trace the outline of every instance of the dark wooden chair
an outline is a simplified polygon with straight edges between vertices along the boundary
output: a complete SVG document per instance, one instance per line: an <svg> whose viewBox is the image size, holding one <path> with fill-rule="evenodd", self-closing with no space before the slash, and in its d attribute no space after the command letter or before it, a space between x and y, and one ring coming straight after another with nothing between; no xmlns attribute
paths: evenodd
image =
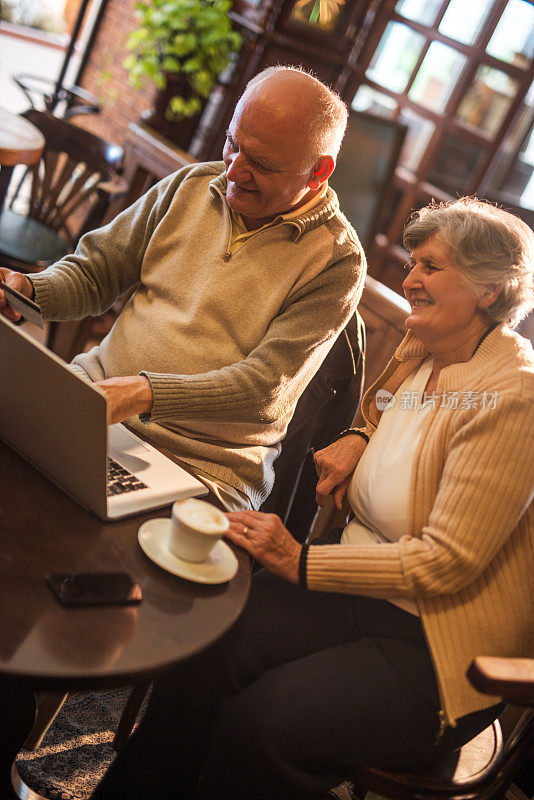
<svg viewBox="0 0 534 800"><path fill-rule="evenodd" d="M364 382L361 397L383 370L406 333L404 322L409 310L409 305L405 299L368 275L366 279L358 310L365 326L365 343L364 360L361 366L364 376ZM328 502L316 516L312 527L311 538L323 536L334 528L345 525L349 507L340 512L334 509L332 503ZM315 491L309 493L306 501L302 502L302 493L300 489L292 508L292 512L287 524L289 529L293 530L292 526L299 508L306 508L306 516L310 511L315 515L317 510L315 504ZM349 423L355 427L363 425L363 419L356 402L351 413L354 417L343 427L349 427ZM304 468L309 470L315 488L316 480L315 471L312 464L307 464ZM315 449L326 446L328 440L315 444ZM332 434L330 441L334 438Z"/></svg>
<svg viewBox="0 0 534 800"><path fill-rule="evenodd" d="M395 120L387 119L371 113L350 110L346 133L338 159L336 168L329 181L338 196L341 209L356 230L365 250L369 249L374 239L381 216L384 212L384 198L393 176L400 152L407 130L406 126Z"/></svg>
<svg viewBox="0 0 534 800"><path fill-rule="evenodd" d="M46 143L40 162L32 169L31 190L26 214L18 213L13 209L21 193L10 196L8 205L0 213L0 258L2 265L27 272L39 271L73 250L81 235L99 225L111 201L125 189L117 174L122 165L123 151L118 145L108 143L93 134L45 112L30 109L22 115L43 132Z"/></svg>
<svg viewBox="0 0 534 800"><path fill-rule="evenodd" d="M56 82L42 76L23 73L18 73L11 76L13 80L25 95L33 109L38 109L40 105L44 105L44 109L49 112L68 120L77 115L98 114L101 110L101 105L96 96L81 87L74 85L66 87L62 86L56 93Z"/></svg>
<svg viewBox="0 0 534 800"><path fill-rule="evenodd" d="M373 768L361 769L352 779L354 788L350 792L356 797L361 797L369 790L394 800L496 800L502 798L518 772L528 759L534 745L534 659L523 659L488 657L478 657L471 663L467 675L471 683L482 692L501 698L512 705L523 709L516 724L504 742L500 724L498 720L457 751L415 772L390 772ZM337 790L332 790L330 797L341 797Z"/></svg>
<svg viewBox="0 0 534 800"><path fill-rule="evenodd" d="M123 151L118 145L106 142L93 134L51 114L31 109L22 114L43 133L46 143L41 159L31 170L31 184L28 198L23 197L27 182L18 185L0 212L0 265L26 273L40 271L74 250L79 239L83 234L101 224L111 202L119 198L126 191L126 185L117 174L122 167ZM54 341L59 328L57 324L51 324L48 345L55 349ZM26 207L26 214L14 209L17 205ZM69 336L74 350L77 337ZM70 354L62 351L62 356L68 360Z"/></svg>
<svg viewBox="0 0 534 800"><path fill-rule="evenodd" d="M274 464L275 480L272 491L260 510L279 515L298 541L305 542L316 514L315 489L317 478L312 454L333 441L339 433L350 425L361 398L364 374L365 328L359 313L355 313L339 336L315 375L300 397L286 434L281 444L281 452Z"/></svg>

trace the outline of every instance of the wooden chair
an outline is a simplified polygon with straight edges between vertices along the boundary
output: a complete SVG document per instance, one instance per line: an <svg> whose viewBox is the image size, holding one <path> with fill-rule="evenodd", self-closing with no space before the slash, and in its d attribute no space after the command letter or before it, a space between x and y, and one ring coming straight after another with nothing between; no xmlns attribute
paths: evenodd
<svg viewBox="0 0 534 800"><path fill-rule="evenodd" d="M118 172L122 167L123 149L117 145L106 142L93 134L51 114L31 109L22 114L43 133L46 143L40 162L31 169L31 183L29 200L21 197L23 188L20 184L0 212L0 265L28 273L42 270L67 254L73 252L80 237L101 224L111 201L121 196L126 191L126 185L119 177ZM59 328L57 324L51 324L48 345L57 351L55 340ZM25 214L15 210L18 201L28 206ZM68 361L70 353L61 352ZM62 329L72 323L61 323ZM73 350L76 343L71 335Z"/></svg>
<svg viewBox="0 0 534 800"><path fill-rule="evenodd" d="M496 800L503 797L518 771L528 758L534 744L534 659L479 657L472 662L467 674L469 681L481 692L499 697L511 704L524 709L504 744L499 720L495 722L455 753L426 766L423 770L410 773L401 772L396 773L370 768L360 770L353 778L356 789L356 796L361 797L369 790L394 800L435 800L439 798L453 800ZM334 789L330 797L340 797Z"/></svg>
<svg viewBox="0 0 534 800"><path fill-rule="evenodd" d="M26 215L13 211L18 196L12 194L8 206L0 212L0 259L2 264L26 272L39 271L71 251L82 235L100 224L111 200L126 189L117 176L122 163L123 151L118 145L108 143L89 132L47 113L31 109L22 114L43 133L46 143L40 162L32 169L31 191Z"/></svg>
<svg viewBox="0 0 534 800"><path fill-rule="evenodd" d="M98 114L101 110L101 105L96 96L81 87L74 85L67 87L61 87L58 93L55 93L56 82L42 76L23 73L18 73L11 76L13 80L25 95L33 109L37 109L39 104L43 104L46 111L68 120L77 115ZM57 108L61 109L59 114Z"/></svg>
<svg viewBox="0 0 534 800"><path fill-rule="evenodd" d="M365 326L364 382L361 397L382 372L406 332L404 322L409 310L409 303L395 292L371 277L367 275L358 310ZM310 537L315 538L326 534L332 529L344 525L349 510L340 512L334 509L330 501L317 514L312 526ZM363 425L363 419L359 409L354 405L355 415L350 424L354 427ZM309 505L313 507L313 498L310 498Z"/></svg>
<svg viewBox="0 0 534 800"><path fill-rule="evenodd" d="M384 199L395 169L407 130L406 126L395 120L391 120L371 113L350 110L347 129L335 170L329 182L337 193L342 211L354 227L365 249L369 249L377 232L380 218L384 211Z"/></svg>
<svg viewBox="0 0 534 800"><path fill-rule="evenodd" d="M326 446L343 430L348 427L361 398L365 344L365 333L362 319L359 314L355 313L339 336L314 377L306 388L299 400L285 436L281 444L281 452L274 464L275 480L272 492L259 510L270 513L276 513L289 528L296 539L303 542L307 537L315 515L315 487L317 480L313 459L313 452Z"/></svg>

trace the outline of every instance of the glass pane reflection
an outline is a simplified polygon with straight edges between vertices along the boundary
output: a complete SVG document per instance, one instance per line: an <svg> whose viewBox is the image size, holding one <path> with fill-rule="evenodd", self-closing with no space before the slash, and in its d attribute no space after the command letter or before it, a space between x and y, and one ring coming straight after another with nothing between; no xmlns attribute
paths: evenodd
<svg viewBox="0 0 534 800"><path fill-rule="evenodd" d="M464 96L457 110L456 117L459 121L471 127L476 128L491 136L497 133L508 111L517 90L517 83L502 71L486 66L480 66L477 70L473 82Z"/></svg>
<svg viewBox="0 0 534 800"><path fill-rule="evenodd" d="M416 171L436 126L428 120L421 117L408 109L403 109L399 115L399 120L408 126L408 129L399 160L401 165L411 171Z"/></svg>
<svg viewBox="0 0 534 800"><path fill-rule="evenodd" d="M414 68L422 48L424 40L422 35L413 31L407 26L397 22L389 22L374 54L369 67L366 72L368 78L395 92L403 92Z"/></svg>
<svg viewBox="0 0 534 800"><path fill-rule="evenodd" d="M430 182L452 194L462 194L469 190L469 183L473 172L483 154L479 146L466 141L452 134L448 134L444 138L430 176Z"/></svg>
<svg viewBox="0 0 534 800"><path fill-rule="evenodd" d="M399 0L395 7L395 11L408 19L416 21L426 25L432 25L442 4L442 0Z"/></svg>
<svg viewBox="0 0 534 800"><path fill-rule="evenodd" d="M510 0L491 38L487 48L489 54L504 61L523 68L528 68L530 60L534 57L534 8L532 4L523 0Z"/></svg>
<svg viewBox="0 0 534 800"><path fill-rule="evenodd" d="M437 112L443 111L459 76L466 63L466 58L456 50L439 42L433 42L430 46L408 95L410 99L424 106Z"/></svg>
<svg viewBox="0 0 534 800"><path fill-rule="evenodd" d="M361 85L355 94L351 105L354 110L359 111L367 111L385 117L390 117L396 108L396 101L392 98L366 85Z"/></svg>
<svg viewBox="0 0 534 800"><path fill-rule="evenodd" d="M446 12L439 26L439 32L457 41L467 44L472 44L476 39L489 10L494 0L451 0Z"/></svg>

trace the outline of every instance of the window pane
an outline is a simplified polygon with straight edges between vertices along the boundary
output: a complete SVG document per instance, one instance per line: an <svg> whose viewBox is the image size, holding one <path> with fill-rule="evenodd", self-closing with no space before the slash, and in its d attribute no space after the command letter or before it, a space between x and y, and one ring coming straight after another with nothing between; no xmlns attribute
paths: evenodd
<svg viewBox="0 0 534 800"><path fill-rule="evenodd" d="M361 85L358 89L351 104L353 109L357 111L368 111L389 118L396 107L396 103L394 99L366 85Z"/></svg>
<svg viewBox="0 0 534 800"><path fill-rule="evenodd" d="M399 120L408 126L408 129L399 160L402 166L412 171L416 170L430 140L435 128L434 124L430 121L421 117L407 109L403 109L399 116Z"/></svg>
<svg viewBox="0 0 534 800"><path fill-rule="evenodd" d="M426 25L432 25L442 4L442 0L399 0L394 10L406 18L419 22Z"/></svg>
<svg viewBox="0 0 534 800"><path fill-rule="evenodd" d="M405 25L395 22L389 22L374 54L369 67L366 72L368 78L395 92L403 92L414 68L422 48L424 40L422 35L413 31Z"/></svg>
<svg viewBox="0 0 534 800"><path fill-rule="evenodd" d="M527 138L518 156L516 164L515 175L514 172L510 175L511 182L516 175L517 183L520 175L524 182L519 192L519 186L514 187L519 195L519 204L524 207L534 210L534 129ZM507 185L507 192L511 187Z"/></svg>
<svg viewBox="0 0 534 800"><path fill-rule="evenodd" d="M38 0L38 2L30 2L22 0L5 0L0 3L0 20L54 34L63 33L67 27L62 5L52 0Z"/></svg>
<svg viewBox="0 0 534 800"><path fill-rule="evenodd" d="M456 118L464 124L478 129L491 136L497 133L517 91L517 83L502 71L486 66L480 66L477 70L473 82L464 96L456 113Z"/></svg>
<svg viewBox="0 0 534 800"><path fill-rule="evenodd" d="M484 154L480 147L450 134L444 137L443 141L430 176L430 182L452 194L462 194L468 190L471 177L480 159Z"/></svg>
<svg viewBox="0 0 534 800"><path fill-rule="evenodd" d="M466 44L472 44L476 39L489 10L490 10L493 0L457 0L451 0L446 12L439 26L439 32L456 40Z"/></svg>
<svg viewBox="0 0 534 800"><path fill-rule="evenodd" d="M456 50L439 42L433 42L430 46L408 95L410 99L424 106L437 112L443 111L459 76L466 63L466 58Z"/></svg>
<svg viewBox="0 0 534 800"><path fill-rule="evenodd" d="M486 51L491 55L502 60L520 67L526 68L530 66L529 62L534 56L534 8L531 3L520 0L510 0L491 38Z"/></svg>

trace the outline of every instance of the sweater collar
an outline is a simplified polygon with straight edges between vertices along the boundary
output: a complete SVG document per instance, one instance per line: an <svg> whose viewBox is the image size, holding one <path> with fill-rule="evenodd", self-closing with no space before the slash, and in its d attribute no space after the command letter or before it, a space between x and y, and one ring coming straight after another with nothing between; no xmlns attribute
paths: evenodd
<svg viewBox="0 0 534 800"><path fill-rule="evenodd" d="M319 226L333 217L339 212L339 204L336 193L329 186L325 196L314 208L309 211L295 217L291 219L283 220L281 215L273 221L279 219L285 224L292 227L294 231L293 237L295 241L299 239L301 235ZM222 173L210 181L209 186L210 192L214 195L220 195L226 202L226 195L227 185L226 172Z"/></svg>
<svg viewBox="0 0 534 800"><path fill-rule="evenodd" d="M464 378L472 377L474 371L485 368L495 362L497 358L508 352L510 356L529 346L529 343L513 331L504 323L500 323L485 337L469 361L455 363L443 368L439 376L449 385L460 384ZM396 350L395 357L398 361L403 362L411 358L423 359L430 354L428 349L413 332L409 331Z"/></svg>

